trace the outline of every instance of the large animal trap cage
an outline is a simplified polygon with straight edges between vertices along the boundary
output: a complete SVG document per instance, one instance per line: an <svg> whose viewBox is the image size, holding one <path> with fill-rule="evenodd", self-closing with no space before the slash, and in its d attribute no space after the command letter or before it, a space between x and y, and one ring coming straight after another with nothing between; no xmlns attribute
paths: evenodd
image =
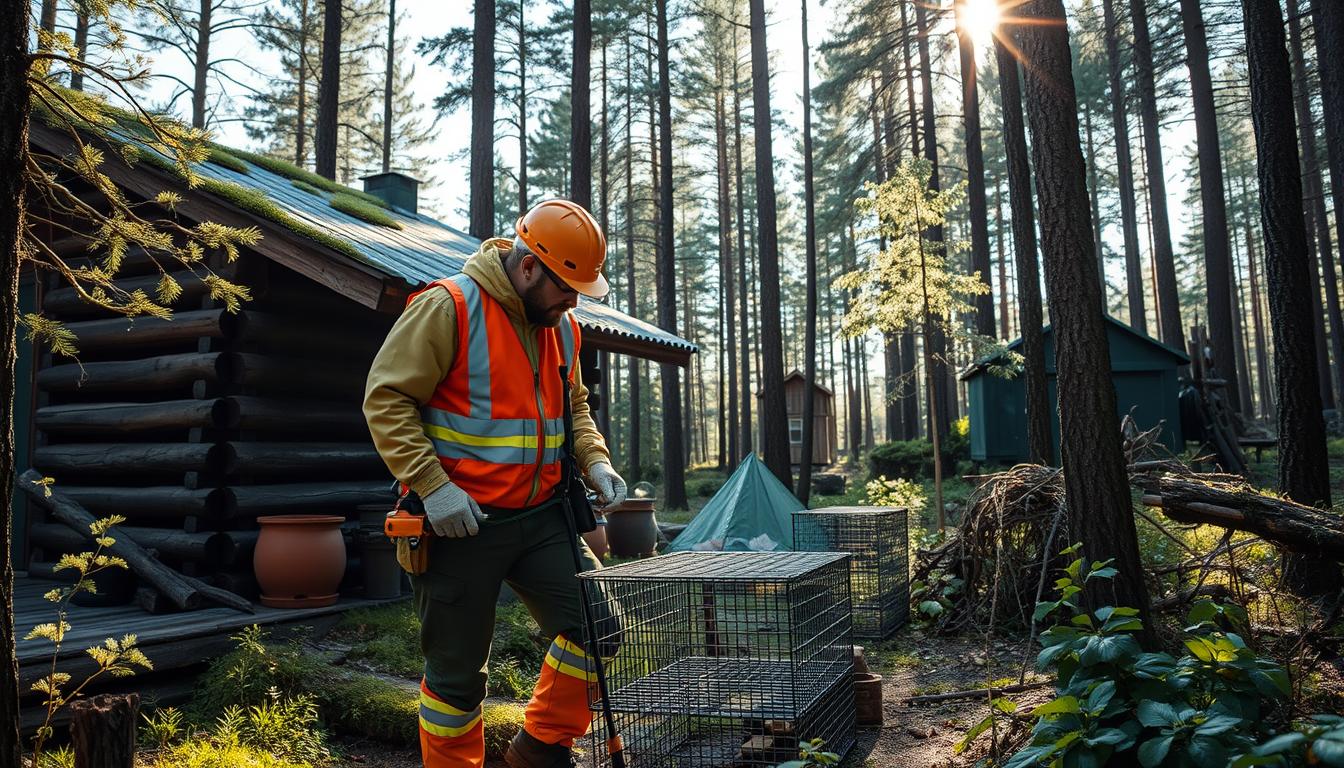
<svg viewBox="0 0 1344 768"><path fill-rule="evenodd" d="M908 620L910 600L907 509L892 507L831 507L793 512L793 538L796 551L850 552L850 576L854 637L867 640L885 640Z"/></svg>
<svg viewBox="0 0 1344 768"><path fill-rule="evenodd" d="M841 553L756 552L683 552L632 562L581 575L597 629L596 648L607 658L606 675L615 720L624 742L628 764L645 768L762 768L798 757L799 742L821 738L829 751L844 754L853 744L855 723L848 555ZM600 701L593 697L594 722L589 744L592 766L609 766Z"/></svg>

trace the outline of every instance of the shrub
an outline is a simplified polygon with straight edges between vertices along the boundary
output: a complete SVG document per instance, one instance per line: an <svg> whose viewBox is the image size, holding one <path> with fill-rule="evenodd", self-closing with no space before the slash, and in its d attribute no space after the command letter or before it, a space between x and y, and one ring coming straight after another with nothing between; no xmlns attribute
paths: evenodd
<svg viewBox="0 0 1344 768"><path fill-rule="evenodd" d="M323 681L314 695L328 724L341 732L366 737L390 744L407 747L418 745L418 726L419 696L417 692L373 676L334 677Z"/></svg>
<svg viewBox="0 0 1344 768"><path fill-rule="evenodd" d="M208 739L198 739L178 745L158 754L151 764L154 768L309 768L308 764L292 762L237 743L220 742Z"/></svg>
<svg viewBox="0 0 1344 768"><path fill-rule="evenodd" d="M532 674L538 674L546 652L552 639L542 637L540 628L527 610L524 604L519 601L501 605L497 608L491 653L493 659L500 661L512 659L517 662L519 668Z"/></svg>
<svg viewBox="0 0 1344 768"><path fill-rule="evenodd" d="M231 707L251 707L267 702L277 693L283 696L292 696L307 692L313 680L326 673L326 665L293 644L280 645L267 643L264 631L254 624L231 638L237 642L237 648L212 662L198 681L190 713L196 722L209 722L221 716Z"/></svg>
<svg viewBox="0 0 1344 768"><path fill-rule="evenodd" d="M703 479L688 483L687 487L688 495L692 497L711 497L722 487L722 480Z"/></svg>
<svg viewBox="0 0 1344 768"><path fill-rule="evenodd" d="M491 658L488 670L489 689L491 694L518 700L528 699L536 685L539 673L528 673L521 669L517 660L510 658L499 660Z"/></svg>
<svg viewBox="0 0 1344 768"><path fill-rule="evenodd" d="M888 506L908 509L911 515L917 517L924 508L927 501L923 488L920 484L904 479L889 479L883 475L866 484L866 504L877 506Z"/></svg>
<svg viewBox="0 0 1344 768"><path fill-rule="evenodd" d="M869 463L872 477L882 476L912 479L931 478L934 473L932 444L929 440L918 439L907 441L893 441L877 444L869 454ZM940 448L943 460L943 473L945 478L956 473L959 462L970 459L969 420L964 417L950 424L947 436L940 441Z"/></svg>
<svg viewBox="0 0 1344 768"><path fill-rule="evenodd" d="M217 722L214 737L220 743L252 747L282 759L301 763L322 762L331 756L325 741L325 731L318 727L318 708L313 698L306 695L285 698L274 692L267 700L249 707L229 706Z"/></svg>
<svg viewBox="0 0 1344 768"><path fill-rule="evenodd" d="M404 601L388 606L359 609L348 612L332 635L350 644L349 658L367 662L381 672L413 679L422 676L423 664L419 642L420 623L411 603Z"/></svg>

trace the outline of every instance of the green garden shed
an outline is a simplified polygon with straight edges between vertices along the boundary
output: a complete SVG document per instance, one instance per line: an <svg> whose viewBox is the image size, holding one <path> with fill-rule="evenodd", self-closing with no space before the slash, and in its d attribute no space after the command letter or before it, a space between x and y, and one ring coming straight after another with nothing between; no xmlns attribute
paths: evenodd
<svg viewBox="0 0 1344 768"><path fill-rule="evenodd" d="M1106 330L1119 415L1132 413L1139 428L1147 429L1164 422L1162 441L1175 452L1183 447L1179 413L1179 369L1190 362L1186 354L1107 316ZM967 388L971 458L976 462L1013 463L1027 460L1027 442L1025 381L1022 374L1007 379L990 371L996 358L985 358L960 375ZM1053 461L1059 462L1059 430L1054 340L1052 325L1043 327L1048 393L1050 405ZM1009 344L1009 349L1020 352L1023 341L1019 338Z"/></svg>

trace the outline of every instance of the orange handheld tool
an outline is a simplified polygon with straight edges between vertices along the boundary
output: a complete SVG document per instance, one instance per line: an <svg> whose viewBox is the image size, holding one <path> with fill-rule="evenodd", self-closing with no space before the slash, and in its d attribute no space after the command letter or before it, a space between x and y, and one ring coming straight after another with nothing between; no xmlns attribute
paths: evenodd
<svg viewBox="0 0 1344 768"><path fill-rule="evenodd" d="M403 509L396 509L385 518L384 529L385 535L390 538L418 538L425 535L425 516L421 514L415 514Z"/></svg>

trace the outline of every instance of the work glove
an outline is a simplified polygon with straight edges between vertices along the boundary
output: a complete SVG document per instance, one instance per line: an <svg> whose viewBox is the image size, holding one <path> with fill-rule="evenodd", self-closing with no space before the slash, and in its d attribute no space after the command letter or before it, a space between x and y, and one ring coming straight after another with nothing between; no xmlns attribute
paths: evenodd
<svg viewBox="0 0 1344 768"><path fill-rule="evenodd" d="M479 531L479 523L487 518L478 505L464 490L449 481L422 500L430 526L439 537L456 538L476 535Z"/></svg>
<svg viewBox="0 0 1344 768"><path fill-rule="evenodd" d="M626 499L627 491L626 482L615 471L609 463L600 462L591 466L588 471L588 477L594 486L599 498L600 506L605 507L618 505Z"/></svg>

